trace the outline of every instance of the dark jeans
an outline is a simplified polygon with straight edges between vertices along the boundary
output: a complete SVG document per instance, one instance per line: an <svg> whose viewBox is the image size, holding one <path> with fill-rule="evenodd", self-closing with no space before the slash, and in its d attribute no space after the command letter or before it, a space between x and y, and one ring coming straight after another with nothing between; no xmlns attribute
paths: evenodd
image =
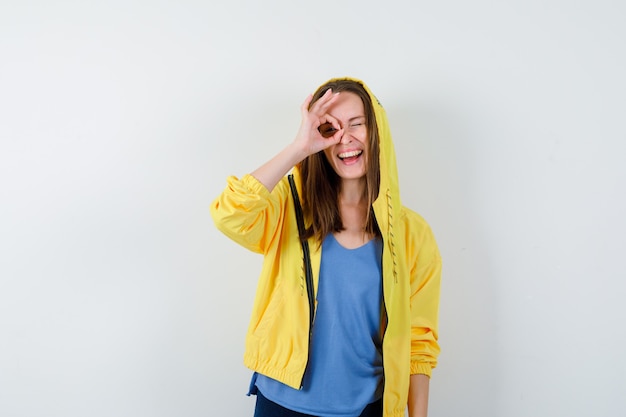
<svg viewBox="0 0 626 417"><path fill-rule="evenodd" d="M262 395L260 391L257 390L257 397L254 417L316 417L311 415L296 412L283 407L273 402ZM382 399L377 401L368 405L359 416L361 417L382 417Z"/></svg>

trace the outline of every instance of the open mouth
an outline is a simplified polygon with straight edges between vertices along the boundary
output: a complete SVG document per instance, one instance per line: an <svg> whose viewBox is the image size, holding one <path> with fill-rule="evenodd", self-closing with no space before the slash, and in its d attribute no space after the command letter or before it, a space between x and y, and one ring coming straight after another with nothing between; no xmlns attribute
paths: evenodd
<svg viewBox="0 0 626 417"><path fill-rule="evenodd" d="M362 155L363 151L361 150L352 150L354 151L349 151L340 153L337 155L339 159L346 163L350 163L355 161Z"/></svg>

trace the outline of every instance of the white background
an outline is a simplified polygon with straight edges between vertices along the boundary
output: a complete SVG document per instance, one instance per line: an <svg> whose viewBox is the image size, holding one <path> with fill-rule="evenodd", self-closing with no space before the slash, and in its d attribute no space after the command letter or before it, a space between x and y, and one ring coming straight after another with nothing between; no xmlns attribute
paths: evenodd
<svg viewBox="0 0 626 417"><path fill-rule="evenodd" d="M230 242L214 228L207 208L230 174L242 176L272 156L293 138L299 122L299 106L306 96L330 77L348 75L364 79L387 109L397 149L403 202L427 218L438 238L444 261L440 328L442 353L431 383L431 416L626 416L625 304L626 206L626 47L625 2L615 0L403 1L101 1L3 1L0 5L0 411L1 417L196 416L252 416L253 400L245 396L250 374L242 365L244 337L261 259Z"/></svg>

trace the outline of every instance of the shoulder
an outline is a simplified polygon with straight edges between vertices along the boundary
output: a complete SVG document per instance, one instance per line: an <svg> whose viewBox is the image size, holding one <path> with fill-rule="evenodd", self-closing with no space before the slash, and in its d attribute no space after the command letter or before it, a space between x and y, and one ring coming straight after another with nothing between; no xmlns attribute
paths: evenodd
<svg viewBox="0 0 626 417"><path fill-rule="evenodd" d="M405 229L405 233L415 237L419 237L428 234L432 234L432 230L429 224L422 215L411 209L403 205L401 213L400 219Z"/></svg>
<svg viewBox="0 0 626 417"><path fill-rule="evenodd" d="M430 258L440 258L439 251L434 232L429 224L422 215L411 209L403 206L401 212L400 220L403 227L403 232L408 256L412 257L421 255Z"/></svg>

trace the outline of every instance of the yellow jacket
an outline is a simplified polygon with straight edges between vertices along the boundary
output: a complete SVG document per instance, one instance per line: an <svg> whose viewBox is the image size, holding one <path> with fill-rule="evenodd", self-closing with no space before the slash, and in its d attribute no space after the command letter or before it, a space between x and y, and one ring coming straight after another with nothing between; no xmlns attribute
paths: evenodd
<svg viewBox="0 0 626 417"><path fill-rule="evenodd" d="M218 229L245 248L263 254L264 258L246 339L244 364L251 369L299 389L308 360L309 336L309 307L301 246L299 240L294 205L287 177L281 180L271 193L251 175L247 174L240 179L230 176L224 191L211 205L211 213ZM430 376L439 356L438 333L438 311L440 291L441 259L435 239L430 228L421 216L400 204L396 160L385 111L370 90L364 85L371 96L379 131L381 176L379 196L372 206L384 241L382 265L383 271L383 295L387 321L383 339L383 355L385 382L383 398L384 416L404 417L407 404L410 374L424 374ZM320 246L311 238L309 242L315 295L317 292L321 254ZM299 168L295 167L293 172L299 194L302 194Z"/></svg>

